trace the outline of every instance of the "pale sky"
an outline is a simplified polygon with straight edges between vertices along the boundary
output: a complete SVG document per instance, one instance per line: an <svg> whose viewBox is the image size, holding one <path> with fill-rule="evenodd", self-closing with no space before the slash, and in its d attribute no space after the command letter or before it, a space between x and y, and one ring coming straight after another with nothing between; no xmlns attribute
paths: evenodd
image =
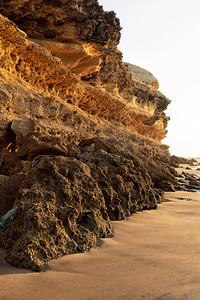
<svg viewBox="0 0 200 300"><path fill-rule="evenodd" d="M121 41L119 47L123 54L124 61L137 65L152 72L154 76L158 79L160 86L159 90L172 101L165 113L172 119L168 124L168 135L162 142L169 145L171 154L187 157L200 157L200 0L99 0L99 2L107 11L114 10L120 20L121 27L123 27Z"/></svg>

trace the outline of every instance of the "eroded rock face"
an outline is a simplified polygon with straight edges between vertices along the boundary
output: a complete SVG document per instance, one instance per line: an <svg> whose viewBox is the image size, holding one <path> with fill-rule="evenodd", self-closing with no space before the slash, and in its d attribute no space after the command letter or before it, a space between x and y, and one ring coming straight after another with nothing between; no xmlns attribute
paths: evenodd
<svg viewBox="0 0 200 300"><path fill-rule="evenodd" d="M198 162L198 161L194 159L185 159L187 158L178 157L174 155L172 155L170 159L171 159L171 164L175 166L176 167L180 164L187 164L191 165L199 163Z"/></svg>
<svg viewBox="0 0 200 300"><path fill-rule="evenodd" d="M6 85L8 81L18 89L22 89L23 84L27 89L27 84L43 92L47 96L58 98L79 107L91 115L94 115L107 120L121 123L131 130L143 135L160 141L165 135L166 131L165 129L167 119L162 110L166 108L169 102L157 89L146 86L144 90L140 92L140 85L145 85L137 81L138 88L135 90L137 95L137 101L133 101L129 103L121 97L117 96L113 93L109 93L100 87L94 87L84 83L77 77L71 73L69 69L65 67L59 59L55 57L46 49L34 43L27 40L22 32L18 30L15 25L5 18L1 17L0 22L3 34L0 36L2 48L1 57L1 66L4 70L0 76ZM21 79L27 83L22 82L22 86L19 87L19 80ZM13 81L12 75L15 75L18 79ZM2 92L8 97L8 91L4 92L5 88ZM54 113L56 117L56 108L54 108ZM38 111L38 116L43 112ZM5 75L6 70L10 73ZM152 99L148 103L148 98ZM142 101L139 97L143 97Z"/></svg>
<svg viewBox="0 0 200 300"><path fill-rule="evenodd" d="M89 167L85 164L73 158L55 157L47 156L37 160L31 165L30 170L19 190L15 203L18 207L19 212L19 216L14 222L13 226L8 229L4 237L4 245L12 249L7 260L12 263L36 270L42 270L44 262L50 259L67 254L86 251L96 244L96 237L105 237L111 230L111 225L107 214L103 196L101 191L96 183L91 176Z"/></svg>
<svg viewBox="0 0 200 300"><path fill-rule="evenodd" d="M122 54L116 47L120 39L120 32L121 28L119 22L114 12L104 12L97 0L88 1L81 1L77 0L69 1L37 1L33 0L21 1L12 0L12 1L0 1L0 12L7 16L17 24L21 29L27 33L28 38L52 51L52 53L61 59L64 65L68 66L72 71L81 76L82 80L87 82L94 86L102 87L114 97L118 95L118 101L116 99L112 102L119 102L125 101L129 109L136 112L137 118L137 123L141 120L139 127L142 128L141 133L149 136L153 126L160 134L152 134L153 139L161 140L165 135L168 118L166 117L164 112L170 101L155 88L148 86L145 82L136 80L131 74L127 65L122 62ZM17 68L23 68L22 64L18 64ZM53 80L51 78L51 85L54 86ZM94 101L90 104L94 107ZM157 87L157 83L152 85ZM83 104L80 108L84 109ZM102 115L106 116L105 111ZM104 107L109 105L105 103ZM111 106L108 111L111 112ZM131 116L132 120L136 118Z"/></svg>
<svg viewBox="0 0 200 300"><path fill-rule="evenodd" d="M67 148L67 155L44 154L37 156L32 160L17 162L10 172L10 181L13 177L20 176L21 181L17 188L17 197L12 199L14 205L18 207L18 217L10 224L5 232L1 234L0 239L1 245L8 249L7 261L14 265L29 268L36 271L42 270L48 260L67 254L83 252L94 246L99 237L105 237L112 232L111 220L122 220L139 210L156 208L163 199L162 190L168 190L174 186L178 187L178 183L171 173L167 163L166 148L152 146L152 153L147 152L148 145L140 145L144 140L139 140L133 136L129 135L130 142L127 146L123 142L122 137L109 139L96 137L91 139L82 139L79 145L69 144ZM166 162L160 161L162 154ZM16 173L20 175L11 175Z"/></svg>
<svg viewBox="0 0 200 300"><path fill-rule="evenodd" d="M156 208L163 199L163 190L173 190L180 187L172 168L168 147L160 143L166 132L167 118L163 112L170 101L154 87L139 80L133 79L127 67L122 61L122 55L116 47L120 37L120 28L119 21L113 12L104 12L96 0L52 1L0 1L0 11L12 20L0 15L0 146L0 187L2 185L0 203L0 217L9 209L18 206L18 216L8 226L5 232L0 234L0 244L8 250L7 261L12 264L41 271L48 260L67 254L86 251L95 245L98 238L106 236L112 232L111 220L119 220L124 219L139 210Z"/></svg>
<svg viewBox="0 0 200 300"><path fill-rule="evenodd" d="M54 54L62 59L63 63L76 73L82 76L90 74L99 69L101 52L97 49L111 43L115 45L118 44L120 37L120 30L119 21L116 17L114 12L104 12L101 6L99 6L98 1L81 1L77 0L69 1L41 1L21 1L19 5L19 1L1 1L0 6L2 14L7 16L17 24L21 29L27 33L29 38L42 45L53 52Z"/></svg>
<svg viewBox="0 0 200 300"><path fill-rule="evenodd" d="M51 259L67 254L83 252L94 246L99 237L105 237L112 232L112 226L110 220L122 220L139 210L146 209L155 209L162 200L162 193L158 182L156 190L151 177L146 170L148 159L144 162L139 158L134 157L132 152L122 150L120 145L116 142L113 147L113 141L100 138L87 140L82 140L79 146L69 145L69 157L51 155L39 156L26 166L26 175L18 191L14 206L18 206L18 216L1 236L1 244L9 250L7 261L15 265L38 271L44 269L44 263ZM168 177L172 180L172 176L168 170ZM24 172L22 167L20 173ZM159 171L159 165L156 170ZM166 169L164 179L167 173Z"/></svg>
<svg viewBox="0 0 200 300"><path fill-rule="evenodd" d="M126 64L128 67L132 76L132 78L143 82L149 85L151 85L158 89L159 87L159 83L157 79L156 79L152 73L142 68L129 63L126 63Z"/></svg>

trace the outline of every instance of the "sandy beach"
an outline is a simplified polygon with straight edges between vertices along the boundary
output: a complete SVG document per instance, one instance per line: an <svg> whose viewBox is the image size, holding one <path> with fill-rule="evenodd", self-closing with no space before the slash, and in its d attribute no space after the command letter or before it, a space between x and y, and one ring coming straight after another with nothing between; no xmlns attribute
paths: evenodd
<svg viewBox="0 0 200 300"><path fill-rule="evenodd" d="M149 300L154 299L160 300L175 299L200 299L200 193L182 192L169 192L165 194L167 202L160 204L157 210L143 211L135 214L126 221L114 222L114 237L103 239L98 247L87 253L67 256L49 263L49 270L41 273L34 273L7 265L3 259L5 252L1 250L0 255L0 284L1 288L0 299L73 299L145 299ZM199 170L195 173L200 175Z"/></svg>

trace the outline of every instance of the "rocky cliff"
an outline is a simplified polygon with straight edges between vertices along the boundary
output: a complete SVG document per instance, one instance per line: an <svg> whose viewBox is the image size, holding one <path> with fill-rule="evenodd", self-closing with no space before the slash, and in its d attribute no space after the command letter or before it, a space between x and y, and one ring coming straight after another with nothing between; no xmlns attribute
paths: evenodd
<svg viewBox="0 0 200 300"><path fill-rule="evenodd" d="M0 244L8 250L7 262L40 271L48 260L67 254L86 251L96 244L98 238L105 237L112 232L111 220L124 219L138 210L156 208L163 198L163 190L173 190L180 186L174 176L174 171L171 167L168 147L160 142L166 133L167 119L164 111L170 102L158 89L158 82L147 76L146 71L129 72L130 66L122 62L122 55L117 48L120 37L120 24L114 12L104 12L96 0L51 1L17 0L6 1L0 0L0 7L0 96L1 117L0 122L0 183L1 188L0 209L0 217L13 207L18 207L17 216L0 235Z"/></svg>

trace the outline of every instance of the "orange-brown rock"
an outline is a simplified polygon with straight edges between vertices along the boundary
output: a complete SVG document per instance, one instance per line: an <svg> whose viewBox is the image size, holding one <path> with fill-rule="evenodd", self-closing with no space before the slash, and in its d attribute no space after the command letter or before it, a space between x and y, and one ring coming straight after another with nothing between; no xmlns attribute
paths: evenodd
<svg viewBox="0 0 200 300"><path fill-rule="evenodd" d="M111 220L121 220L138 210L155 208L163 199L163 190L179 188L179 184L172 169L168 147L160 142L166 133L167 117L163 113L170 101L153 86L143 80L134 79L126 66L122 61L122 55L117 48L120 36L120 28L119 21L113 12L104 12L96 0L20 1L0 1L0 28L0 113L0 183L2 193L0 200L0 217L9 209L18 206L18 217L11 222L5 232L0 233L0 244L8 250L7 262L40 271L48 260L67 254L86 251L96 244L97 238L106 236L112 232Z"/></svg>
<svg viewBox="0 0 200 300"><path fill-rule="evenodd" d="M168 119L165 115L164 111L167 107L170 101L155 88L133 78L126 64L122 63L122 53L116 48L119 41L121 28L114 12L104 12L97 0L87 1L72 0L60 1L38 1L32 0L20 1L20 5L17 0L7 1L0 1L0 11L16 23L21 29L27 33L28 38L44 46L61 59L64 65L68 66L72 71L81 76L81 78L92 85L101 87L101 99L102 97L102 87L109 92L109 95L104 94L103 107L109 108L109 115L111 115L111 106L115 105L114 110L118 110L126 118L126 126L129 118L136 121L137 125L133 123L133 127L138 127L142 135L150 136L154 139L160 140L165 136L167 123ZM87 106L80 104L82 109L85 109L93 114L97 114L97 111L102 110L101 104L94 107L94 101L87 100ZM48 61L51 77L51 86L56 85L53 83L52 66ZM67 96L68 92L63 84L62 89L63 93ZM27 62L31 59L27 57L23 59ZM91 90L89 98L95 92ZM108 112L101 112L106 117ZM128 115L130 111L136 115ZM107 103L107 97L112 103ZM36 64L39 63L34 56ZM98 95L94 97L97 102ZM119 122L125 122L123 119ZM155 129L156 133L152 133ZM45 70L47 66L44 65Z"/></svg>

